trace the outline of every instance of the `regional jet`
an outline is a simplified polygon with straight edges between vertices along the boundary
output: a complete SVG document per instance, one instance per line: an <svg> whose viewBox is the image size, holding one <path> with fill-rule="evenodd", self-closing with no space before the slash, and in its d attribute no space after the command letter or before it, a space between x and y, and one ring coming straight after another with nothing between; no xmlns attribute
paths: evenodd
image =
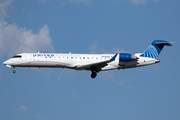
<svg viewBox="0 0 180 120"><path fill-rule="evenodd" d="M91 77L94 78L96 77L98 72L116 69L124 69L138 67L159 63L160 61L161 60L157 59L164 46L173 46L170 42L162 40L154 40L148 48L142 53L138 53L134 55L132 55L128 53L105 54L74 54L68 53L70 54L54 53L24 53L18 54L9 59L2 63L8 67L13 68L13 73L16 73L15 67L36 67L43 68L47 67L54 68L67 68L77 70L84 70L91 71Z"/></svg>

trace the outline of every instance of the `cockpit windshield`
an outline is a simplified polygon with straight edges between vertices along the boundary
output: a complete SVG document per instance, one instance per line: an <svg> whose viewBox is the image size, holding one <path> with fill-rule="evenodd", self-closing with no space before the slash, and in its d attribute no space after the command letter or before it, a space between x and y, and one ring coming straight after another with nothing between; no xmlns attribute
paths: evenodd
<svg viewBox="0 0 180 120"><path fill-rule="evenodd" d="M23 56L19 55L16 55L11 58L21 58Z"/></svg>

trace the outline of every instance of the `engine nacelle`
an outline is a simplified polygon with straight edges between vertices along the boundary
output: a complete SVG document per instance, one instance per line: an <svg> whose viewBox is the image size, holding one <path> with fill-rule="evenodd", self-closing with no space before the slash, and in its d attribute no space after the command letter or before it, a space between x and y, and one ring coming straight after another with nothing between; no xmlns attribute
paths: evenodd
<svg viewBox="0 0 180 120"><path fill-rule="evenodd" d="M121 60L119 61L126 61L137 60L138 58L134 55L132 55L128 53L120 53L119 59Z"/></svg>

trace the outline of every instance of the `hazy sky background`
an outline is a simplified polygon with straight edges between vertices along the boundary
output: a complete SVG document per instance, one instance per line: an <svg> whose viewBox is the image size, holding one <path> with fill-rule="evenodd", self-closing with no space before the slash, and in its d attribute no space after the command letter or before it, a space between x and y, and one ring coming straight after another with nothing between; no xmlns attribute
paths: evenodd
<svg viewBox="0 0 180 120"><path fill-rule="evenodd" d="M180 37L180 0L83 0L0 0L0 95L0 120L95 120L179 120L180 118L180 61L180 49L179 45ZM158 58L162 61L157 64L149 66L123 70L115 70L104 72L100 72L94 80L90 76L91 72L52 68L33 69L27 68L16 68L17 73L13 74L11 69L6 67L2 63L9 58L18 53L29 52L36 52L79 53L105 53L128 52L133 54L142 52L150 45L152 41L159 39L165 40L176 43L171 47L165 47Z"/></svg>

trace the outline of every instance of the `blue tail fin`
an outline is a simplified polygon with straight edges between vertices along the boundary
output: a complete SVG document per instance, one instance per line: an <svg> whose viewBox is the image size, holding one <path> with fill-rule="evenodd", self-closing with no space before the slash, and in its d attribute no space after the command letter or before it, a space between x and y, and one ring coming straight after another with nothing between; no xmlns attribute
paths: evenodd
<svg viewBox="0 0 180 120"><path fill-rule="evenodd" d="M145 50L143 54L139 55L142 57L156 58L154 59L156 59L162 50L164 46L172 46L170 42L162 40L154 40L149 47Z"/></svg>

